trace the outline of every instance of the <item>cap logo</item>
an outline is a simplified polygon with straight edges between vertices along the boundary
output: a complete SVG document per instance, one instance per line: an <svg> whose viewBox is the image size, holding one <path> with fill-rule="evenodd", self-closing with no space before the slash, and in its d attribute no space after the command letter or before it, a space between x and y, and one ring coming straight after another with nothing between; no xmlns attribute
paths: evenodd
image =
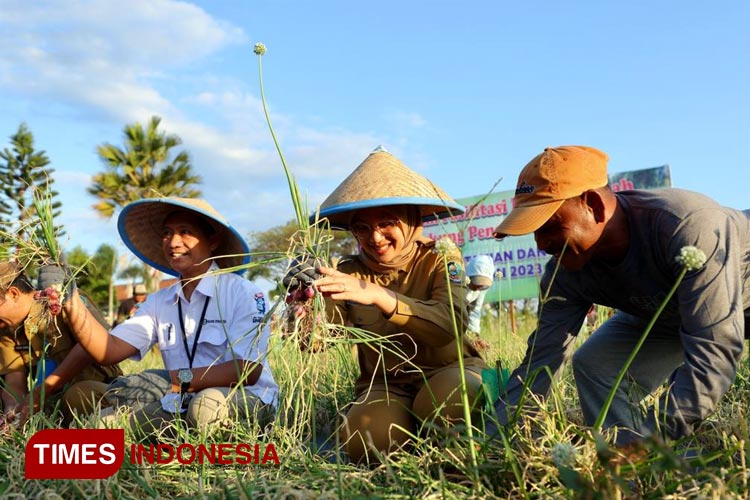
<svg viewBox="0 0 750 500"><path fill-rule="evenodd" d="M530 185L523 181L517 188L515 191L515 195L524 194L529 194L534 192L535 188L535 186Z"/></svg>

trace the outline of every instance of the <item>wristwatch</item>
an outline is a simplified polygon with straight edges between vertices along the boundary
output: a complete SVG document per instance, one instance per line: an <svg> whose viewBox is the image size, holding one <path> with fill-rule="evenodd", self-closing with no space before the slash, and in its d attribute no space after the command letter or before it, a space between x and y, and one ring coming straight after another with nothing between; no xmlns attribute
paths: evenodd
<svg viewBox="0 0 750 500"><path fill-rule="evenodd" d="M191 382L193 378L193 372L189 369L180 369L177 376L180 383L180 393L187 393Z"/></svg>

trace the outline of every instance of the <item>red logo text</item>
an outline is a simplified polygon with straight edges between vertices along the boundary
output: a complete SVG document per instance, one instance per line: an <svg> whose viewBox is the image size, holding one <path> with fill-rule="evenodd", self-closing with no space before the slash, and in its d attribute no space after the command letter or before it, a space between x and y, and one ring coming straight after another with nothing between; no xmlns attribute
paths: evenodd
<svg viewBox="0 0 750 500"><path fill-rule="evenodd" d="M165 444L130 444L130 464L167 464L176 462L184 465L191 464L246 465L253 464L268 465L272 464L279 465L280 463L274 444L270 443L265 445L241 443L237 444L224 443L220 444L203 444L195 445L187 443L177 445Z"/></svg>

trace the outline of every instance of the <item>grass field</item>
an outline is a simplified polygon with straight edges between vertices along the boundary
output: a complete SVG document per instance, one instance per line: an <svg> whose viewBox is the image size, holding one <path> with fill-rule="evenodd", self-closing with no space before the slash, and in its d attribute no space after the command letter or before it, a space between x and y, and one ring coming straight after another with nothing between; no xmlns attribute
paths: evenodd
<svg viewBox="0 0 750 500"><path fill-rule="evenodd" d="M37 430L52 424L38 414L24 430L0 438L0 498L12 498L348 498L748 498L748 479L750 376L747 352L735 383L716 412L691 439L667 445L648 443L646 454L627 458L583 427L571 375L567 372L537 416L507 430L500 441L488 443L477 437L473 443L478 456L476 469L471 463L468 439L460 431L450 436L425 432L416 437L413 451L394 454L375 468L348 464L336 450L335 430L338 416L352 396L357 370L349 344L341 342L320 353L300 352L297 346L274 335L271 362L282 391L276 423L264 430L253 424L234 422L231 428L207 435L201 430L179 431L173 443L260 443L262 448L272 442L278 454L279 465L131 465L126 451L126 462L113 477L103 480L24 480L23 449L28 438ZM525 337L533 326L534 315L518 315L520 335L510 334L507 325L488 314L484 319L484 334L492 346L484 355L490 364L500 358L506 367L516 366L524 353ZM159 354L139 364L126 364L126 372L159 365ZM126 443L133 441L127 432Z"/></svg>

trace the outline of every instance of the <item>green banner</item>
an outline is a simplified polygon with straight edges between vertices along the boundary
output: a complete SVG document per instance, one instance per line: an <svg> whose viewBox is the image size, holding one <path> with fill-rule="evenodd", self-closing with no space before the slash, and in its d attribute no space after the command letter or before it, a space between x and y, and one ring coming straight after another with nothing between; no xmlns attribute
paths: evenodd
<svg viewBox="0 0 750 500"><path fill-rule="evenodd" d="M514 190L485 195L479 195L455 200L466 208L466 213L447 220L425 222L424 234L434 240L448 235L460 248L466 263L476 255L485 254L491 256L495 262L496 270L495 281L485 298L485 303L537 297L539 293L539 282L543 268L550 256L537 248L533 234L506 238L500 241L494 239L493 232L513 206ZM649 189L672 186L668 164L660 167L610 174L610 181L613 191L621 191L631 189Z"/></svg>

